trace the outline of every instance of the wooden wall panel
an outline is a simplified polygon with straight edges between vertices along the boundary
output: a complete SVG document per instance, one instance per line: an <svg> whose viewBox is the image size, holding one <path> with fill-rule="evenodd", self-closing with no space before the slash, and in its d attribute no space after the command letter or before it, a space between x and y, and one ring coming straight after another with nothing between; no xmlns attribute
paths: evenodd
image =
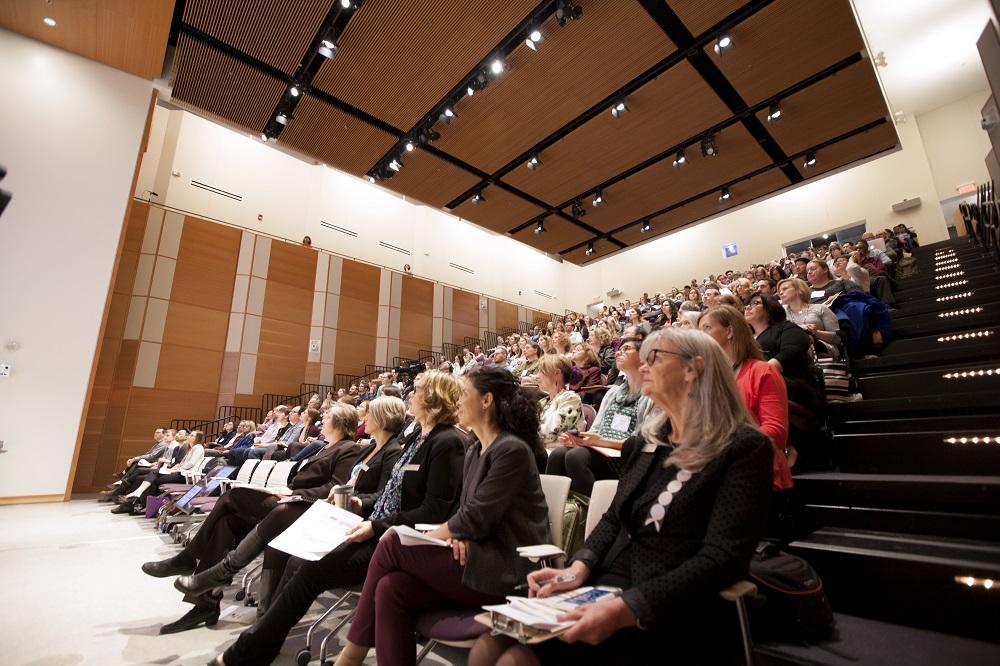
<svg viewBox="0 0 1000 666"><path fill-rule="evenodd" d="M162 389L205 392L217 392L219 384L223 353L221 350L212 350L176 345L162 344L160 351L155 388ZM198 418L184 413L177 415L173 418Z"/></svg>
<svg viewBox="0 0 1000 666"><path fill-rule="evenodd" d="M311 291L314 287L316 264L316 251L308 247L285 242L272 241L270 251L268 280Z"/></svg>
<svg viewBox="0 0 1000 666"><path fill-rule="evenodd" d="M265 318L261 322L260 343L257 356L254 390L259 394L268 393L298 393L299 386L303 381L308 353L309 323L300 324Z"/></svg>
<svg viewBox="0 0 1000 666"><path fill-rule="evenodd" d="M426 280L404 275L402 279L399 337L399 355L403 357L416 358L420 349L430 349L433 341L433 301L434 283Z"/></svg>
<svg viewBox="0 0 1000 666"><path fill-rule="evenodd" d="M337 373L354 374L362 374L365 369L365 365L373 363L375 358L376 344L375 335L358 333L344 330L339 330L337 335L336 358L334 366Z"/></svg>
<svg viewBox="0 0 1000 666"><path fill-rule="evenodd" d="M495 301L495 310L496 316L495 318L496 330L500 330L506 328L516 328L518 324L518 309L517 305L500 301Z"/></svg>
<svg viewBox="0 0 1000 666"><path fill-rule="evenodd" d="M313 301L313 290L300 288L271 280L268 280L264 298L263 315L264 319L272 319L297 323L310 324Z"/></svg>
<svg viewBox="0 0 1000 666"><path fill-rule="evenodd" d="M471 292L455 289L453 293L452 316L452 343L457 344L463 344L466 336L476 338L480 337L479 319L480 295Z"/></svg>
<svg viewBox="0 0 1000 666"><path fill-rule="evenodd" d="M180 243L171 296L171 300L226 312L230 309L242 233L238 229L187 216L185 221Z"/></svg>
<svg viewBox="0 0 1000 666"><path fill-rule="evenodd" d="M168 307L168 313L162 341L164 345L176 345L222 352L225 348L229 317L228 312L171 301Z"/></svg>

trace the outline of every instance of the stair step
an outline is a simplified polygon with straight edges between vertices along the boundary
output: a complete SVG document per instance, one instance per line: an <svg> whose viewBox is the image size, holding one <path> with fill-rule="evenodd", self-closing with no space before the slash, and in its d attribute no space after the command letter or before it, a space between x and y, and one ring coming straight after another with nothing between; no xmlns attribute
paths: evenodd
<svg viewBox="0 0 1000 666"><path fill-rule="evenodd" d="M946 334L961 330L992 325L1000 319L1000 303L991 300L991 302L969 306L958 306L950 307L939 312L919 315L893 317L893 339L900 339L937 334Z"/></svg>
<svg viewBox="0 0 1000 666"><path fill-rule="evenodd" d="M930 368L893 372L888 371L875 374L865 374L858 379L860 390L865 399L897 398L946 394L959 390L963 392L993 392L1000 403L1000 363L982 361L975 363L966 363L937 366Z"/></svg>
<svg viewBox="0 0 1000 666"><path fill-rule="evenodd" d="M834 608L845 613L991 641L1000 640L996 627L1000 626L1000 585L993 586L993 581L1000 581L1000 543L834 528L824 528L803 539L793 541L787 548L808 560L823 577L825 590ZM991 588L969 586L962 582L967 577L990 581Z"/></svg>
<svg viewBox="0 0 1000 666"><path fill-rule="evenodd" d="M835 424L834 430L837 435L846 434L873 433L902 433L916 431L935 431L940 432L964 429L982 430L989 428L997 428L1000 421L997 415L948 415L931 417L854 419L842 421Z"/></svg>
<svg viewBox="0 0 1000 666"><path fill-rule="evenodd" d="M910 353L898 353L890 354L891 344L884 356L876 358L860 359L854 362L854 369L857 375L862 376L888 372L923 369L958 363L968 363L973 361L996 362L1000 359L1000 346L996 343L961 344L952 348L946 347L925 351L914 351ZM907 340L897 342L907 342Z"/></svg>
<svg viewBox="0 0 1000 666"><path fill-rule="evenodd" d="M959 267L954 270L936 272L932 270L921 272L896 282L896 290L897 296L909 298L912 292L921 290L934 291L943 291L948 287L936 288L940 286L963 282L972 285L990 285L1000 274L1000 268L995 264L986 263L982 264L977 264Z"/></svg>
<svg viewBox="0 0 1000 666"><path fill-rule="evenodd" d="M932 431L892 433L838 434L833 438L836 456L841 472L867 474L951 474L1000 475L1000 425L995 422L991 428L980 430L959 429L939 432ZM990 437L989 442L982 441L983 436Z"/></svg>
<svg viewBox="0 0 1000 666"><path fill-rule="evenodd" d="M835 422L841 420L881 417L886 418L899 418L907 416L925 416L949 414L1000 414L1000 396L979 392L949 393L942 395L908 396L877 399L869 399L847 403L833 403L829 405L830 412Z"/></svg>
<svg viewBox="0 0 1000 666"><path fill-rule="evenodd" d="M910 316L951 310L1000 300L1000 283L992 285L974 286L969 285L940 293L930 293L929 289L925 297L901 301L897 299L897 309L892 312L894 320Z"/></svg>
<svg viewBox="0 0 1000 666"><path fill-rule="evenodd" d="M1000 515L990 514L910 509L902 509L809 503L803 505L808 515L806 523L819 527L834 527L847 529L877 531L890 531L902 533L943 537L964 538L977 535L1000 535Z"/></svg>
<svg viewBox="0 0 1000 666"><path fill-rule="evenodd" d="M897 474L863 474L843 472L817 472L795 475L794 481L799 497L807 504L943 511L987 515L1000 515L1000 476Z"/></svg>
<svg viewBox="0 0 1000 666"><path fill-rule="evenodd" d="M883 622L859 616L835 612L836 636L815 646L784 643L756 643L755 652L757 666L846 666L894 664L905 664L909 666L938 666L942 664L960 664L964 666L994 666L1000 662L1000 645L982 641Z"/></svg>
<svg viewBox="0 0 1000 666"><path fill-rule="evenodd" d="M987 326L963 328L947 334L935 334L908 338L901 340L894 340L886 347L882 355L882 359L901 354L934 352L940 350L963 350L970 347L977 347L1000 348L1000 325L987 325Z"/></svg>

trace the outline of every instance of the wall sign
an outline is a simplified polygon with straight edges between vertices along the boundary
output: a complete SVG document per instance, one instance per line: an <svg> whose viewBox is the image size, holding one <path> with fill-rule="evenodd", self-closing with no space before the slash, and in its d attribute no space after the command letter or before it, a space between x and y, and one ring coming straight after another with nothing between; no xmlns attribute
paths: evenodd
<svg viewBox="0 0 1000 666"><path fill-rule="evenodd" d="M310 353L319 353L320 349L321 341L318 339L310 339Z"/></svg>
<svg viewBox="0 0 1000 666"><path fill-rule="evenodd" d="M723 245L722 248L723 254L725 258L729 258L737 256L738 252L737 243L733 242L728 244Z"/></svg>

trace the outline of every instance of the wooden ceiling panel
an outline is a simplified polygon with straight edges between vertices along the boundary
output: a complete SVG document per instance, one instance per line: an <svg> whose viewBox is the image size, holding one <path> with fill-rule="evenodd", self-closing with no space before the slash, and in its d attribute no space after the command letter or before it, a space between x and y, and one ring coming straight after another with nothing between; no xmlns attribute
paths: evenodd
<svg viewBox="0 0 1000 666"><path fill-rule="evenodd" d="M182 21L239 50L288 74L293 74L310 47L332 4L331 0L295 0L293 12L285 0L185 0Z"/></svg>
<svg viewBox="0 0 1000 666"><path fill-rule="evenodd" d="M401 158L405 166L392 179L380 183L383 187L418 200L431 206L440 208L479 181L477 177L421 149L404 154Z"/></svg>
<svg viewBox="0 0 1000 666"><path fill-rule="evenodd" d="M336 58L323 64L313 82L319 88L407 132L507 36L537 6L537 0L512 0L455 4L452 0L424 0L420 2L401 2L394 0L368 0L357 11L338 40L339 49Z"/></svg>
<svg viewBox="0 0 1000 666"><path fill-rule="evenodd" d="M521 44L508 58L509 69L486 89L460 102L455 109L457 116L449 126L438 125L441 136L438 147L488 172L493 172L542 140L670 54L675 47L638 3L618 0L593 0L583 3L584 17L560 27L551 19L542 28L544 40L536 52Z"/></svg>
<svg viewBox="0 0 1000 666"><path fill-rule="evenodd" d="M155 79L162 75L166 50L174 8L174 0L146 0L140 3L133 0L76 0L58 3L20 0L0 0L0 26L40 41L147 79ZM55 19L56 25L51 27L42 22L45 17Z"/></svg>
<svg viewBox="0 0 1000 666"><path fill-rule="evenodd" d="M491 186L482 191L486 200L477 205L468 200L452 210L453 214L498 233L503 234L527 220L541 214L545 210L530 202L497 186Z"/></svg>
<svg viewBox="0 0 1000 666"><path fill-rule="evenodd" d="M651 231L642 235L637 224L614 234L614 238L630 246L646 240L660 236L696 221L711 217L774 192L792 184L780 169L774 168L747 180L735 184L730 187L731 196L728 200L720 201L716 193L709 194L681 207L675 209L651 219Z"/></svg>
<svg viewBox="0 0 1000 666"><path fill-rule="evenodd" d="M693 36L698 37L705 31L724 19L748 3L748 0L667 0L668 5L686 26Z"/></svg>
<svg viewBox="0 0 1000 666"><path fill-rule="evenodd" d="M543 219L545 231L540 235L534 234L535 226L531 225L513 235L515 239L542 251L555 254L574 245L586 240L592 236L589 232L556 215L551 215Z"/></svg>
<svg viewBox="0 0 1000 666"><path fill-rule="evenodd" d="M682 61L628 97L629 112L616 119L609 113L602 113L541 153L542 167L533 171L520 167L504 177L505 181L547 202L558 204L687 139L700 131L729 117L730 111L687 61Z"/></svg>
<svg viewBox="0 0 1000 666"><path fill-rule="evenodd" d="M717 157L702 157L699 143L686 147L687 164L680 168L673 168L671 159L664 160L607 188L603 193L607 204L595 209L588 200L584 202L587 213L584 222L603 231L609 231L645 215L683 200L693 195L713 188L767 165L770 161L767 155L741 123L737 123L719 132L715 138L719 153Z"/></svg>
<svg viewBox="0 0 1000 666"><path fill-rule="evenodd" d="M746 103L753 105L862 50L864 46L848 0L776 0L731 30L732 45L720 54L714 53L714 42L703 49L741 95Z"/></svg>
<svg viewBox="0 0 1000 666"><path fill-rule="evenodd" d="M798 171L806 178L810 179L837 168L874 155L896 147L899 143L894 126L891 122L885 122L865 132L856 135L816 151L817 164L806 170L801 159L797 160L795 165Z"/></svg>
<svg viewBox="0 0 1000 666"><path fill-rule="evenodd" d="M283 130L279 138L280 142L336 168L360 177L396 143L396 137L357 119L310 95L304 95L296 108L294 121Z"/></svg>
<svg viewBox="0 0 1000 666"><path fill-rule="evenodd" d="M594 252L590 255L586 254L587 245L582 246L562 255L563 259L572 263L579 265L597 260L620 249L618 246L607 240L600 239L593 242Z"/></svg>
<svg viewBox="0 0 1000 666"><path fill-rule="evenodd" d="M172 97L255 133L263 131L285 89L284 83L227 55L202 42L182 33L178 38L171 79L173 87Z"/></svg>
<svg viewBox="0 0 1000 666"><path fill-rule="evenodd" d="M779 120L769 125L766 121L768 110L759 111L758 116L786 154L791 155L853 130L889 114L869 60L865 59L781 101L780 106L782 113Z"/></svg>

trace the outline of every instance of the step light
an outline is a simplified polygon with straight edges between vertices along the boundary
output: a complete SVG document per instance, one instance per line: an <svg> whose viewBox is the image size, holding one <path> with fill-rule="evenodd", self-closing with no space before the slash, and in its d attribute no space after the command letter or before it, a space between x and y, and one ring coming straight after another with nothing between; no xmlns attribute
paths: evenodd
<svg viewBox="0 0 1000 666"><path fill-rule="evenodd" d="M953 311L938 313L938 318L944 318L972 314L978 314L984 310L984 308L980 306L960 309Z"/></svg>
<svg viewBox="0 0 1000 666"><path fill-rule="evenodd" d="M956 277L964 276L964 271L959 270L954 272L937 275L934 278L938 280L943 279L948 279Z"/></svg>
<svg viewBox="0 0 1000 666"><path fill-rule="evenodd" d="M936 302L941 302L974 296L974 292L969 291L960 293L936 298Z"/></svg>
<svg viewBox="0 0 1000 666"><path fill-rule="evenodd" d="M1000 368L991 368L987 369L983 369L946 373L942 375L942 378L949 379L962 379L996 375L1000 377Z"/></svg>
<svg viewBox="0 0 1000 666"><path fill-rule="evenodd" d="M935 286L935 289L939 290L967 284L969 280L961 280L953 282Z"/></svg>
<svg viewBox="0 0 1000 666"><path fill-rule="evenodd" d="M935 271L944 271L952 269L956 269L961 267L959 260L955 259L942 262L936 262Z"/></svg>
<svg viewBox="0 0 1000 666"><path fill-rule="evenodd" d="M1000 436L959 436L961 437L952 436L944 440L945 443L952 444L1000 444Z"/></svg>
<svg viewBox="0 0 1000 666"><path fill-rule="evenodd" d="M990 336L994 334L994 330L983 329L985 330L974 331L958 334L954 334L940 337L936 340L939 342L947 342L970 339L986 337Z"/></svg>
<svg viewBox="0 0 1000 666"><path fill-rule="evenodd" d="M997 584L997 582L991 579L982 579L971 576L954 576L954 582L970 587L980 587L989 590L994 588L995 586L1000 588Z"/></svg>

